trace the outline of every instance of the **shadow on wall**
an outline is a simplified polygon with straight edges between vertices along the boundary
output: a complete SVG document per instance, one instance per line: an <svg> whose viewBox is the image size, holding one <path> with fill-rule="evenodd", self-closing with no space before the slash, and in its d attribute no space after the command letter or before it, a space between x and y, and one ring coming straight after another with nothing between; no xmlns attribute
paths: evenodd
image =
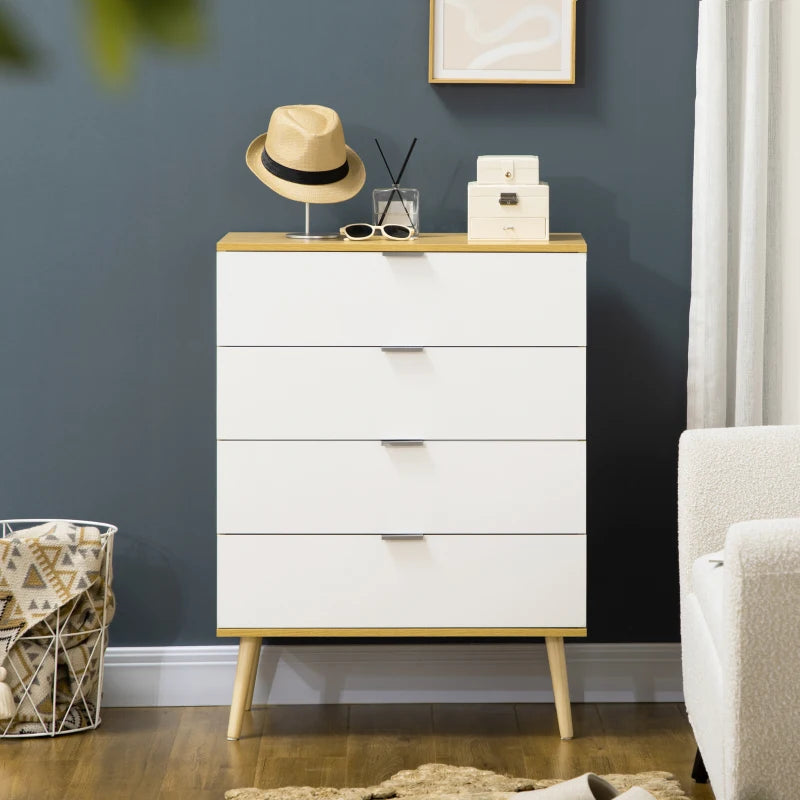
<svg viewBox="0 0 800 800"><path fill-rule="evenodd" d="M486 701L500 704L518 702L547 704L545 712L555 727L551 679L543 644L528 641L503 645L495 641L475 643L451 641L432 648L430 640L418 640L415 644L376 642L371 645L352 641L346 645L341 641L300 645L295 641L271 640L261 654L254 703L292 704L313 702L322 704L390 702L423 702L425 697L451 703L473 703L477 692ZM681 696L680 656L674 645L656 646L645 659L635 645L612 652L603 645L595 648L578 643L568 651L570 693L573 703L588 703L611 699L616 702L677 702Z"/></svg>
<svg viewBox="0 0 800 800"><path fill-rule="evenodd" d="M588 398L587 413L588 459L588 628L593 641L678 640L677 531L677 440L685 425L686 349L674 345L687 340L688 298L684 288L631 259L630 227L616 212L616 197L606 189L583 178L552 178L561 199L580 198L582 219L589 248L588 271ZM553 208L554 218L570 218L567 209ZM653 620L666 620L661 629L653 629Z"/></svg>
<svg viewBox="0 0 800 800"><path fill-rule="evenodd" d="M133 642L158 642L168 644L178 640L185 625L181 575L177 573L174 565L181 562L168 548L138 536L125 527L115 539L114 563L125 567L115 571L113 587L117 598L117 610L110 629L110 645L114 645L114 627L124 631L126 639Z"/></svg>

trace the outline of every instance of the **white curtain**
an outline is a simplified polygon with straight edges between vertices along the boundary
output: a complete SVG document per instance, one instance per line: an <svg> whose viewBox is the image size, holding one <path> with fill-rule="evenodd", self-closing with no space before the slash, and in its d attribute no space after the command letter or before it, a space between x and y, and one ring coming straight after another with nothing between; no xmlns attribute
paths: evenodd
<svg viewBox="0 0 800 800"><path fill-rule="evenodd" d="M780 236L776 236L780 217L777 206L780 201L780 93L782 0L700 0L695 138L692 269L688 385L688 428L767 424L774 415L771 398L779 393Z"/></svg>

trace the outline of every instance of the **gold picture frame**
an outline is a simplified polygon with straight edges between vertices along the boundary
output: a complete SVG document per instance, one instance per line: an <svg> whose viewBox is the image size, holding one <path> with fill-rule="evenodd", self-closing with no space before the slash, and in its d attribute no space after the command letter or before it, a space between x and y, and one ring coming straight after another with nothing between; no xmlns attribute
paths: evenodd
<svg viewBox="0 0 800 800"><path fill-rule="evenodd" d="M483 21L489 13L496 14L502 0L430 0L429 43L429 84L461 83L526 84L575 84L576 0L514 0L518 10L493 29L481 31L482 18L478 15L483 10ZM514 38L515 32L537 17L551 23L547 35L534 42ZM449 51L454 54L448 65L446 55ZM481 44L490 44L489 49L479 50ZM531 68L524 66L527 57Z"/></svg>

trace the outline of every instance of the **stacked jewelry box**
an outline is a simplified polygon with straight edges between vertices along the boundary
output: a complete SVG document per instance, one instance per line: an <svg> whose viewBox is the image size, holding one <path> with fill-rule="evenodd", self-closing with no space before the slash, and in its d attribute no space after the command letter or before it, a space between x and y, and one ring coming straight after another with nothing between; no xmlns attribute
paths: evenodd
<svg viewBox="0 0 800 800"><path fill-rule="evenodd" d="M549 241L549 185L539 181L539 160L537 156L498 156L489 155L477 157L477 180L468 184L468 237L470 241Z"/></svg>

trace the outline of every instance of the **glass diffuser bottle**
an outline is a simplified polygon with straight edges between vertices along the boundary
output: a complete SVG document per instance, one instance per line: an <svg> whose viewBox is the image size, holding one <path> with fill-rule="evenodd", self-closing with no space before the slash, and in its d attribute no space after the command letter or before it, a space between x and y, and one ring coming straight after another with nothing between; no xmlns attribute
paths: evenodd
<svg viewBox="0 0 800 800"><path fill-rule="evenodd" d="M419 190L412 188L391 187L393 188L373 189L373 224L399 224L413 227L416 233L420 232L419 221Z"/></svg>
<svg viewBox="0 0 800 800"><path fill-rule="evenodd" d="M391 188L381 188L373 190L373 224L377 225L396 224L408 226L414 228L414 235L418 235L420 231L419 222L419 189L399 187L417 140L415 136L407 153L399 172L396 177L390 167L378 140L375 141L392 183Z"/></svg>

